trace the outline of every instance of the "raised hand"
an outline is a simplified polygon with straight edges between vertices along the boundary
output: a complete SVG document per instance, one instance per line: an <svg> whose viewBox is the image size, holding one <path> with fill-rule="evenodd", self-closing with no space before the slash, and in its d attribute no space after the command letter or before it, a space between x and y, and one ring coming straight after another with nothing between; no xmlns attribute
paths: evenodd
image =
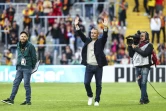
<svg viewBox="0 0 166 111"><path fill-rule="evenodd" d="M79 17L76 17L74 23L75 26L77 26L79 22Z"/></svg>
<svg viewBox="0 0 166 111"><path fill-rule="evenodd" d="M108 27L108 18L104 18L103 26L104 24L104 26Z"/></svg>

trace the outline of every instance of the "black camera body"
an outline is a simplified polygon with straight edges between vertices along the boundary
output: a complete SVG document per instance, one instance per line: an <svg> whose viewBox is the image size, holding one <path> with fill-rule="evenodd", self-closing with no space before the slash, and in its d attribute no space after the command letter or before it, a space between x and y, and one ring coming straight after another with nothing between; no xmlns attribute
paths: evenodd
<svg viewBox="0 0 166 111"><path fill-rule="evenodd" d="M139 29L135 35L130 35L126 37L127 41L127 45L133 45L131 44L138 45L140 41L140 39L141 31L140 33Z"/></svg>

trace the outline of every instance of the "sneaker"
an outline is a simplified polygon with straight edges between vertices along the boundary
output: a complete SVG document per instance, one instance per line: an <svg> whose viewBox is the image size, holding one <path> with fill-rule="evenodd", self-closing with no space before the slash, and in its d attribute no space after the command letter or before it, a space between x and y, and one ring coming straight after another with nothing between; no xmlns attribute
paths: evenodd
<svg viewBox="0 0 166 111"><path fill-rule="evenodd" d="M99 102L96 101L94 104L94 106L99 106Z"/></svg>
<svg viewBox="0 0 166 111"><path fill-rule="evenodd" d="M88 105L92 105L93 99L94 98L90 97L88 99Z"/></svg>
<svg viewBox="0 0 166 111"><path fill-rule="evenodd" d="M14 101L8 98L5 100L1 100L2 102L10 105L14 104Z"/></svg>
<svg viewBox="0 0 166 111"><path fill-rule="evenodd" d="M24 102L19 105L31 105L31 102L28 102L24 101Z"/></svg>

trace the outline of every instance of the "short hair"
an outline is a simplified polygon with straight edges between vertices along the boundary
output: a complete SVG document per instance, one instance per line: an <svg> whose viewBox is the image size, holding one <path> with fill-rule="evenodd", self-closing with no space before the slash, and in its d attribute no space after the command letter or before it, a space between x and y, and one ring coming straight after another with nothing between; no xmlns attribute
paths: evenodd
<svg viewBox="0 0 166 111"><path fill-rule="evenodd" d="M25 31L23 31L19 34L21 35L22 34L26 34L27 37L29 37L28 33Z"/></svg>
<svg viewBox="0 0 166 111"><path fill-rule="evenodd" d="M98 29L94 27L90 30L97 30L98 33Z"/></svg>

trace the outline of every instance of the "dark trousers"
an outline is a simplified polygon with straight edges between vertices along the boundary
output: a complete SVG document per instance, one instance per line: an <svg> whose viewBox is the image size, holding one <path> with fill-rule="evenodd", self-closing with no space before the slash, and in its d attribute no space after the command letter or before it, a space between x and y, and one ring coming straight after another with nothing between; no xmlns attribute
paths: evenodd
<svg viewBox="0 0 166 111"><path fill-rule="evenodd" d="M11 94L10 99L13 100L14 100L14 99L16 95L20 84L23 78L24 80L24 87L26 91L26 102L30 102L31 100L31 90L30 81L32 68L24 68L20 66L17 68L17 71L15 79L13 83L12 93Z"/></svg>
<svg viewBox="0 0 166 111"><path fill-rule="evenodd" d="M96 85L96 94L95 101L99 101L98 102L100 101L100 97L102 88L102 74L103 68L98 66L91 65L87 65L86 68L85 76L84 81L84 83L88 98L89 97L93 97L93 93L91 87L91 85L90 85L93 75L95 75Z"/></svg>
<svg viewBox="0 0 166 111"><path fill-rule="evenodd" d="M43 62L45 51L45 49L43 48L39 49L38 47L38 59L41 60L41 64Z"/></svg>
<svg viewBox="0 0 166 111"><path fill-rule="evenodd" d="M148 0L144 0L143 4L146 12L148 15L149 11L147 7Z"/></svg>
<svg viewBox="0 0 166 111"><path fill-rule="evenodd" d="M160 41L160 31L153 31L152 29L152 44L154 41L154 37L156 33L157 35L157 43L161 42Z"/></svg>
<svg viewBox="0 0 166 111"><path fill-rule="evenodd" d="M165 27L161 27L160 32L162 31L163 33L163 38L164 42L163 40L164 44L166 41L165 31Z"/></svg>
<svg viewBox="0 0 166 111"><path fill-rule="evenodd" d="M156 7L153 7L149 6L149 14L151 17L151 19L154 15L154 8Z"/></svg>
<svg viewBox="0 0 166 111"><path fill-rule="evenodd" d="M133 10L133 11L137 11L138 13L139 9L139 1L137 0L135 0L135 6Z"/></svg>

